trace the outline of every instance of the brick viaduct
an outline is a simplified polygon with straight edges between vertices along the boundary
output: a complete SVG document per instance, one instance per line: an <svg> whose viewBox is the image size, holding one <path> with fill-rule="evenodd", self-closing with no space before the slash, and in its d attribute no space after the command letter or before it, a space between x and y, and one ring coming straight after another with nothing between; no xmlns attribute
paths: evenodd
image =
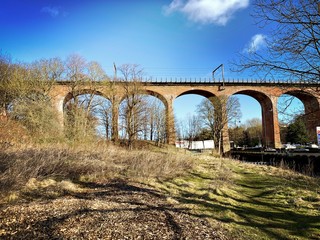
<svg viewBox="0 0 320 240"><path fill-rule="evenodd" d="M301 100L304 105L307 118L307 130L314 135L316 126L320 126L320 84L302 84L282 82L235 81L217 82L176 82L178 81L170 82L156 81L150 82L146 81L142 83L143 93L157 97L162 101L166 109L167 127L167 140L169 144L174 144L175 138L173 103L176 98L183 95L192 94L197 94L205 97L220 96L229 96L239 94L247 95L252 97L260 103L262 111L263 141L264 145L277 148L281 147L280 134L280 130L278 121L277 102L279 97L283 94L288 94L296 97ZM50 91L50 95L53 104L59 112L61 120L63 120L63 109L64 105L71 97L69 82L58 82ZM113 114L112 132L114 140L118 138L118 111L121 100L124 98L123 82L114 82L114 95L112 103L113 109ZM110 92L110 88L99 84L94 90L95 94L101 95L111 100ZM229 141L227 131L224 131L224 151L229 151ZM78 93L81 94L90 92L89 86L84 84L79 88Z"/></svg>

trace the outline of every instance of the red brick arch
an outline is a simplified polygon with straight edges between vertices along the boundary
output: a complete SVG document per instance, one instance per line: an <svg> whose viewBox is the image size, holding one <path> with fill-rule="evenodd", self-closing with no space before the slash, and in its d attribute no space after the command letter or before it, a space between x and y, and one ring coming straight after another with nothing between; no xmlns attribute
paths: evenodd
<svg viewBox="0 0 320 240"><path fill-rule="evenodd" d="M285 93L292 95L300 99L304 104L307 113L313 114L312 118L315 119L308 124L311 131L316 125L320 126L320 108L319 104L320 94L320 84L298 85L293 83L289 84L281 81L268 83L256 81L251 82L245 81L238 81L234 82L210 82L205 83L197 82L143 82L145 94L151 95L160 99L165 105L167 113L168 127L168 143L175 143L174 129L173 104L174 99L180 96L190 94L197 94L205 97L218 96L229 96L239 94L244 94L253 97L261 104L262 110L262 116L266 134L265 140L273 147L280 147L280 136L278 123L277 106L277 101L278 97ZM59 110L60 118L63 119L63 115L61 107L70 97L70 82L59 82L53 86L49 93L50 97L52 98L53 106ZM124 93L121 83L115 82L114 89L117 100L113 102L115 109ZM108 98L108 87L102 85L97 88L100 90L94 93ZM84 86L81 94L86 93L88 86ZM114 125L114 130L118 127Z"/></svg>

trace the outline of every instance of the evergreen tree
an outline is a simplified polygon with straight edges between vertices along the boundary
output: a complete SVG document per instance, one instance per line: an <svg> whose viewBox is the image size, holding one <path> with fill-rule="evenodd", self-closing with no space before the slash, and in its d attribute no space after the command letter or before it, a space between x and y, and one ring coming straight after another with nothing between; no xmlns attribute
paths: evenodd
<svg viewBox="0 0 320 240"><path fill-rule="evenodd" d="M295 121L291 124L288 126L286 138L287 142L293 143L297 143L304 144L308 142L309 142L309 140L306 127L304 122L301 117L297 117Z"/></svg>

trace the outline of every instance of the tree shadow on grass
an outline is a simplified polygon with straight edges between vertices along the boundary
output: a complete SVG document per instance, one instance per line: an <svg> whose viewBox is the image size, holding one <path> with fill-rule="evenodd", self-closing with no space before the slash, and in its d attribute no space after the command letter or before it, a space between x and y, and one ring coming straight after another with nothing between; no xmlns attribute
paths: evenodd
<svg viewBox="0 0 320 240"><path fill-rule="evenodd" d="M197 211L194 215L198 217L214 219L215 220L236 225L238 229L250 228L252 229L257 228L267 236L274 239L284 239L300 237L307 239L311 236L315 239L320 237L320 232L315 229L320 229L320 215L311 215L303 211L299 211L291 206L288 206L278 201L273 201L273 196L274 192L269 189L280 183L272 180L258 179L252 178L245 182L234 183L240 187L239 198L235 197L233 191L232 195L220 189L218 193L208 186L208 188L199 188L200 192L207 192L206 194L198 193L193 189L182 188L178 186L172 188L178 190L177 199L181 203L189 205L191 204L199 207L203 213ZM201 175L193 173L193 177L197 177L203 179ZM174 186L175 182L170 182L171 186Z"/></svg>

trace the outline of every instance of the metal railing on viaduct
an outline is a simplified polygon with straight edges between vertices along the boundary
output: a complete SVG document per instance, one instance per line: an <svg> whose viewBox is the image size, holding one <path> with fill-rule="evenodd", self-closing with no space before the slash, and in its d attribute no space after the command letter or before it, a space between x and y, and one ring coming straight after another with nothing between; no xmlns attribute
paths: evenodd
<svg viewBox="0 0 320 240"><path fill-rule="evenodd" d="M267 79L269 80L253 79L215 79L203 77L204 78L198 77L200 78L194 77L195 78L189 77L191 78L185 77L147 77L143 78L140 78L140 81L145 83L158 84L193 84L226 85L257 85L257 84L261 85L266 85L299 86L309 86L320 87L320 81L316 82L293 80Z"/></svg>

